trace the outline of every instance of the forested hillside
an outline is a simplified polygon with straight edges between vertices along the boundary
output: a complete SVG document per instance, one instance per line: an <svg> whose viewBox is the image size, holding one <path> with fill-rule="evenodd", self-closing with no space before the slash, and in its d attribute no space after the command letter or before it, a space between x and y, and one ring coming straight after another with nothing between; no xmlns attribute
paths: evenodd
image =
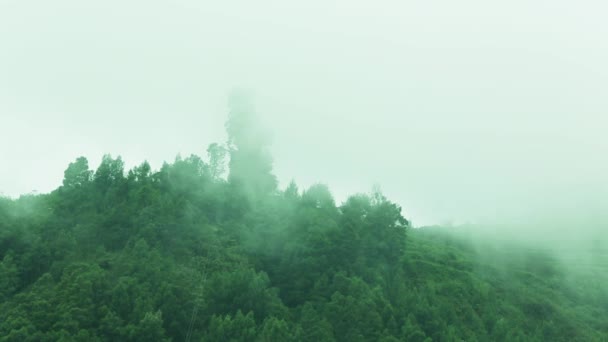
<svg viewBox="0 0 608 342"><path fill-rule="evenodd" d="M586 272L573 276L550 254L515 246L485 248L461 232L437 228L413 229L399 207L377 191L352 196L341 205L335 202L328 187L319 184L303 190L293 183L284 189L278 189L265 133L257 125L250 106L244 99L235 99L227 123L228 143L210 145L207 157L180 157L154 171L147 162L127 171L120 157L105 156L96 170L90 170L86 157L78 158L66 168L63 186L48 194L0 200L0 341L450 341L608 341L608 294L605 288L606 273Z"/></svg>

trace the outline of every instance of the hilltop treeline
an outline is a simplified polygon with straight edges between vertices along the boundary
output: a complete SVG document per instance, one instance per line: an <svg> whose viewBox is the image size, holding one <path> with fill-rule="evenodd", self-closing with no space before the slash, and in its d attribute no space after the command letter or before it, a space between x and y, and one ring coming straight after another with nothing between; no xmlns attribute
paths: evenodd
<svg viewBox="0 0 608 342"><path fill-rule="evenodd" d="M227 125L228 143L209 145L207 157L180 157L154 171L147 162L126 171L122 159L105 155L97 170L91 170L85 157L78 158L67 167L62 186L48 194L0 200L0 341L461 341L599 341L608 337L607 294L596 287L575 290L565 285L564 275L551 259L534 257L510 271L479 262L470 243L436 230L413 230L398 206L377 191L353 196L337 205L326 185L316 185L301 191L293 181L286 189L279 189L273 173L267 134L259 127L247 97L233 97Z"/></svg>

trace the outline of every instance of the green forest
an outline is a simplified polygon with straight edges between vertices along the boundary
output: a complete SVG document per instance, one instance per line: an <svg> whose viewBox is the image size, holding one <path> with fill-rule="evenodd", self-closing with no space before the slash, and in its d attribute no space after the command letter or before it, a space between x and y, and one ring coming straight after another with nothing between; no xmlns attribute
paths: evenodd
<svg viewBox="0 0 608 342"><path fill-rule="evenodd" d="M478 238L472 230L435 227L414 228L400 207L377 190L352 196L337 204L329 188L321 183L301 190L294 182L281 189L274 173L269 139L246 98L232 100L225 127L229 141L209 145L206 156L179 157L154 171L146 161L127 171L121 157L106 156L94 171L85 157L79 157L67 166L62 185L48 194L24 195L17 199L0 198L0 341L308 341L312 342L403 341L608 341L608 276L603 268L567 268L549 251L524 245Z"/></svg>

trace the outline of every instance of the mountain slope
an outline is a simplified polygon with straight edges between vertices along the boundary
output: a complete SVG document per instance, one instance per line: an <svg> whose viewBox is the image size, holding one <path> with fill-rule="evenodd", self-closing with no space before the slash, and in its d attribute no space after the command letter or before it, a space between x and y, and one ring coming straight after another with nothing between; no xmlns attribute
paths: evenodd
<svg viewBox="0 0 608 342"><path fill-rule="evenodd" d="M125 173L121 159L107 156L94 173L83 158L69 165L63 186L48 195L24 196L17 200L0 199L0 341L372 341L605 341L608 337L608 297L604 264L598 261L592 269L571 269L551 251L499 239L481 238L474 232L462 229L432 228L412 229L400 213L401 209L378 193L353 196L337 207L327 187L318 184L301 193L293 183L287 189L255 194L212 174L208 163L194 156L167 164L155 172L145 163Z"/></svg>

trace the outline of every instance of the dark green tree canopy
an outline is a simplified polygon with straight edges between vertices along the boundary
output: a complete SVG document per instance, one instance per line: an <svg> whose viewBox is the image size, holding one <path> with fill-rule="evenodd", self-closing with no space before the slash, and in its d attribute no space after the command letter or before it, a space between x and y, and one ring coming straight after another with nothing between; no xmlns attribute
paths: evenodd
<svg viewBox="0 0 608 342"><path fill-rule="evenodd" d="M124 179L124 163L120 156L114 159L111 155L104 155L101 162L94 175L94 180L97 185L103 188L108 188L111 184Z"/></svg>
<svg viewBox="0 0 608 342"><path fill-rule="evenodd" d="M92 180L93 171L89 170L89 166L88 161L85 157L78 157L75 162L70 163L67 169L65 170L64 175L63 185L66 187L76 187L81 186L87 183Z"/></svg>
<svg viewBox="0 0 608 342"><path fill-rule="evenodd" d="M63 185L49 194L29 195L16 199L0 198L0 341L260 341L348 342L359 341L608 341L608 283L607 260L598 253L595 265L577 264L577 270L566 272L560 257L513 243L500 248L500 241L472 239L466 231L431 228L413 229L400 208L377 189L368 194L355 194L339 204L326 185L316 184L300 190L294 180L284 189L278 189L270 154L270 142L247 96L238 93L230 100L230 115L226 125L228 144L210 144L206 160L196 155L179 157L155 171L147 161L127 171L121 158L105 155L94 174L83 156L74 161L65 169ZM224 157L230 157L228 180L224 175Z"/></svg>

